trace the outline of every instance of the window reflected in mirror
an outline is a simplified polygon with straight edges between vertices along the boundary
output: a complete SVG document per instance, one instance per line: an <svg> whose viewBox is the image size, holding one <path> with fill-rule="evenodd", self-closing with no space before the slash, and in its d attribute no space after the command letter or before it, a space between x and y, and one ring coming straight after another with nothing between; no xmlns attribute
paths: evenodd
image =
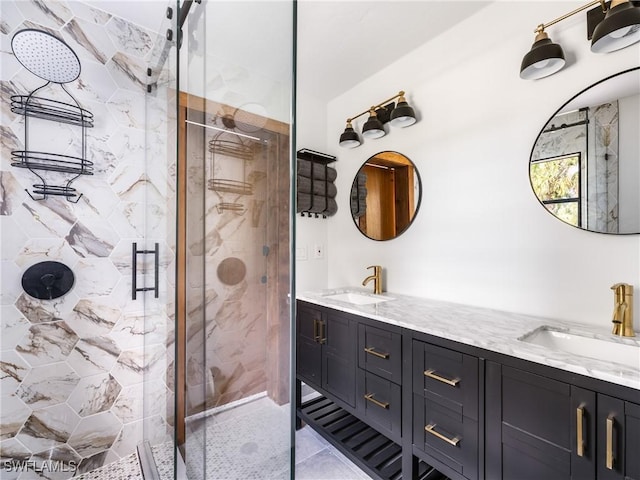
<svg viewBox="0 0 640 480"><path fill-rule="evenodd" d="M530 182L535 195L548 212L564 222L582 229L601 233L622 234L640 234L640 143L637 138L640 127L640 68L634 68L607 78L580 92L559 108L543 127L534 144L530 159Z"/></svg>
<svg viewBox="0 0 640 480"><path fill-rule="evenodd" d="M356 175L352 184L350 199L350 206L353 219L358 229L366 236L374 240L389 240L395 238L408 229L415 217L421 198L421 187L420 178L414 163L407 157L397 152L385 151L376 154L364 162Z"/></svg>

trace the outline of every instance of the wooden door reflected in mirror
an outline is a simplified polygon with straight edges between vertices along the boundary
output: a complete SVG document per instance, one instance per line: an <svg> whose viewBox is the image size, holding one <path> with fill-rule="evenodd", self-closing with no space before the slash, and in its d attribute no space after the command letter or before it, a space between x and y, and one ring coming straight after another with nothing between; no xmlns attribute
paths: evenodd
<svg viewBox="0 0 640 480"><path fill-rule="evenodd" d="M421 184L419 175L413 162L405 156L397 152L385 151L376 154L364 162L355 177L352 186L350 198L350 205L352 216L357 227L365 236L374 240L389 240L395 238L408 229L414 219L420 203L421 195Z"/></svg>

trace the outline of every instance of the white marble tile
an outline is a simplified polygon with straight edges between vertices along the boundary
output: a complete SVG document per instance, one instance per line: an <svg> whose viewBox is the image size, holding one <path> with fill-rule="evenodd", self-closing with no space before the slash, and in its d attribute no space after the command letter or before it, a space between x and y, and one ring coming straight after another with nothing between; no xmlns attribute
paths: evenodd
<svg viewBox="0 0 640 480"><path fill-rule="evenodd" d="M80 378L64 361L63 363L51 364L45 366L33 368L24 379L17 391L16 394L26 405L33 409L38 409L55 405L65 402L78 383Z"/></svg>
<svg viewBox="0 0 640 480"><path fill-rule="evenodd" d="M86 219L76 222L65 239L78 256L85 258L90 257L108 257L120 238L110 225L102 219Z"/></svg>
<svg viewBox="0 0 640 480"><path fill-rule="evenodd" d="M109 372L116 362L121 351L112 339L105 337L93 337L79 340L68 358L69 365L82 377Z"/></svg>
<svg viewBox="0 0 640 480"><path fill-rule="evenodd" d="M11 438L0 442L0 477L4 480L17 480L20 473L17 467L21 462L25 462L29 460L31 456L31 452L15 438ZM4 461L15 462L13 468L4 465Z"/></svg>
<svg viewBox="0 0 640 480"><path fill-rule="evenodd" d="M120 318L109 335L124 350L140 347L152 344L161 344L165 342L167 332L166 319L160 316L133 314L124 314Z"/></svg>
<svg viewBox="0 0 640 480"><path fill-rule="evenodd" d="M131 128L145 129L146 123L145 112L145 99L143 94L123 89L118 89L111 97L107 103L107 107L120 126Z"/></svg>
<svg viewBox="0 0 640 480"><path fill-rule="evenodd" d="M23 292L15 303L16 307L30 323L46 323L59 321L66 317L71 311L73 307L78 301L77 296L71 292L61 297L51 300L43 300L37 299Z"/></svg>
<svg viewBox="0 0 640 480"><path fill-rule="evenodd" d="M120 88L131 90L135 92L145 91L148 79L147 74L147 69L148 65L143 59L130 56L122 52L116 52L105 66Z"/></svg>
<svg viewBox="0 0 640 480"><path fill-rule="evenodd" d="M24 17L49 28L58 29L68 21L73 15L70 9L66 7L66 2L55 0L45 2L37 0L17 1L17 5Z"/></svg>
<svg viewBox="0 0 640 480"><path fill-rule="evenodd" d="M19 203L27 194L23 193L23 189L12 172L4 171L0 171L0 215L6 216L13 215L19 207ZM3 129L3 140L7 130ZM8 148L12 148L16 145L8 145Z"/></svg>
<svg viewBox="0 0 640 480"><path fill-rule="evenodd" d="M166 406L165 401L167 392L163 382L159 380L149 382L139 383L123 388L111 411L125 424L133 422L147 416L153 416L164 415Z"/></svg>
<svg viewBox="0 0 640 480"><path fill-rule="evenodd" d="M0 351L12 350L18 342L27 332L30 324L18 309L11 305L4 305L0 307L0 317L2 321L0 325Z"/></svg>
<svg viewBox="0 0 640 480"><path fill-rule="evenodd" d="M45 202L37 202L30 199L26 199L14 210L13 214L14 218L21 226L26 235L35 238L58 238L66 236L76 219L70 203L62 199L56 198L50 198ZM25 187L31 187L29 182Z"/></svg>
<svg viewBox="0 0 640 480"><path fill-rule="evenodd" d="M76 333L80 338L91 338L96 336L105 335L111 331L121 315L120 309L110 304L110 302L99 299L81 299L74 307L72 312L67 317L66 322Z"/></svg>
<svg viewBox="0 0 640 480"><path fill-rule="evenodd" d="M68 403L81 417L85 417L108 410L113 406L120 393L122 388L112 375L108 374L101 374L82 378L78 383L76 388L69 398Z"/></svg>
<svg viewBox="0 0 640 480"><path fill-rule="evenodd" d="M28 480L32 479L37 480L66 480L72 478L82 458L67 445L63 445L33 455L31 461L36 463L31 476L22 475L21 480Z"/></svg>
<svg viewBox="0 0 640 480"><path fill-rule="evenodd" d="M31 413L31 409L26 406L18 397L13 395L9 396L2 395L2 409L0 409L0 439L5 440L5 439L14 437L18 432Z"/></svg>
<svg viewBox="0 0 640 480"><path fill-rule="evenodd" d="M640 365L637 369L612 362L606 362L520 341L523 336L546 325L563 331L569 329L582 335L620 343L625 343L640 346L638 337L624 339L611 335L608 328L599 328L577 323L446 302L408 296L390 292L383 294L393 300L367 305L356 305L336 300L328 299L327 295L348 291L353 291L367 295L372 295L369 291L361 288L340 288L297 293L298 299L325 306L447 339L579 374L634 388L640 390ZM453 324L457 325L455 329L448 327Z"/></svg>
<svg viewBox="0 0 640 480"><path fill-rule="evenodd" d="M3 2L2 7L2 18L0 21L0 33L8 36L15 29L21 24L24 19L23 14L18 10L17 5L13 2Z"/></svg>
<svg viewBox="0 0 640 480"><path fill-rule="evenodd" d="M22 247L15 259L16 264L21 267L26 268L37 263L44 261L54 261L63 263L71 268L77 261L78 257L63 238L32 238L22 244Z"/></svg>
<svg viewBox="0 0 640 480"><path fill-rule="evenodd" d="M106 25L107 31L118 49L130 55L142 58L146 57L152 49L154 41L153 35L140 27L118 17L113 17Z"/></svg>
<svg viewBox="0 0 640 480"><path fill-rule="evenodd" d="M122 428L120 421L110 412L103 412L98 414L82 419L68 441L69 445L79 454L83 457L87 457L108 449L110 448L117 438Z"/></svg>
<svg viewBox="0 0 640 480"><path fill-rule="evenodd" d="M98 296L105 296L110 294L121 276L108 258L91 258L84 258L79 260L75 267L76 280L75 291L80 298Z"/></svg>
<svg viewBox="0 0 640 480"><path fill-rule="evenodd" d="M55 406L42 409L33 412L26 421L23 427L17 435L17 439L33 452L41 452L48 449L60 446L67 442L71 434L79 423L79 418L68 405L63 403Z"/></svg>
<svg viewBox="0 0 640 480"><path fill-rule="evenodd" d="M93 23L76 17L70 20L64 27L62 31L66 42L76 53L82 62L85 59L96 61L104 65L117 51L104 28Z"/></svg>
<svg viewBox="0 0 640 480"><path fill-rule="evenodd" d="M117 363L111 372L121 385L126 386L162 378L164 374L166 363L166 357L165 348L161 345L154 345L147 347L139 348L123 351L119 357Z"/></svg>
<svg viewBox="0 0 640 480"><path fill-rule="evenodd" d="M81 1L71 0L67 1L68 6L72 11L75 16L97 25L104 25L109 21L112 15L106 12Z"/></svg>
<svg viewBox="0 0 640 480"><path fill-rule="evenodd" d="M78 338L74 331L63 321L56 322L36 324L31 326L27 334L16 347L16 351L32 366L38 366L57 362L65 360L75 346Z"/></svg>
<svg viewBox="0 0 640 480"><path fill-rule="evenodd" d="M0 244L0 261L11 261L16 258L20 250L27 241L27 237L11 216L4 215L0 215L0 231L2 234L2 241ZM0 177L0 185L3 183ZM2 187L0 186L0 196ZM0 212L2 207L0 203Z"/></svg>

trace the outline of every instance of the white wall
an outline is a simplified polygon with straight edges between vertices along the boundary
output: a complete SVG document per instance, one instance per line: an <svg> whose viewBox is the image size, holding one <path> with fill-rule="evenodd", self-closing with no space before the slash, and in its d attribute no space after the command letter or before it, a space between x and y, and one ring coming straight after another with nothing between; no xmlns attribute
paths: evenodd
<svg viewBox="0 0 640 480"><path fill-rule="evenodd" d="M296 291L300 292L310 290L326 288L328 280L328 272L329 242L327 234L328 219L303 217L298 214L296 218ZM326 104L304 91L300 91L297 104L298 109L296 113L298 117L296 128L297 143L296 150L306 148L321 152L327 152L326 124L327 126ZM319 246L323 253L321 259L315 254L316 246ZM298 81L300 85L304 85L304 78L299 76ZM332 167L337 168L337 163L332 163ZM339 205L339 210L345 207Z"/></svg>
<svg viewBox="0 0 640 480"><path fill-rule="evenodd" d="M602 325L609 329L613 299L609 287L617 281L635 284L637 298L640 281L640 240L638 236L611 236L582 231L559 222L541 207L530 188L528 174L530 150L541 128L559 106L583 88L604 77L639 64L640 44L608 55L591 54L585 32L585 16L579 14L549 29L550 38L563 45L568 62L563 72L539 81L522 81L518 75L521 59L533 42L535 25L571 10L583 2L496 2L329 103L327 113L327 153L337 155L339 212L328 220L328 287L359 285L367 273L365 266L378 263L384 267L388 291ZM413 226L399 238L388 242L374 242L361 235L354 227L347 208L349 186L362 161L381 150L398 150L416 162L423 181L422 205ZM419 122L408 129L396 130L379 140L368 140L356 150L338 149L337 140L349 115L401 89L408 91L407 99L419 113Z"/></svg>

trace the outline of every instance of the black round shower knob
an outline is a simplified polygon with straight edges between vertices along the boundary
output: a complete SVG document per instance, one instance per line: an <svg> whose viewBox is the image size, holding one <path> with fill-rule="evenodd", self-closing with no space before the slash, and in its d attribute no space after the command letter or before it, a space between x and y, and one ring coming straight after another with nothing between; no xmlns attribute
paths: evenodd
<svg viewBox="0 0 640 480"><path fill-rule="evenodd" d="M69 292L73 286L75 278L73 273L70 268L60 262L50 261L44 261L33 265L26 270L22 277L22 286L25 292L32 297L43 300L51 300L62 296Z"/></svg>

